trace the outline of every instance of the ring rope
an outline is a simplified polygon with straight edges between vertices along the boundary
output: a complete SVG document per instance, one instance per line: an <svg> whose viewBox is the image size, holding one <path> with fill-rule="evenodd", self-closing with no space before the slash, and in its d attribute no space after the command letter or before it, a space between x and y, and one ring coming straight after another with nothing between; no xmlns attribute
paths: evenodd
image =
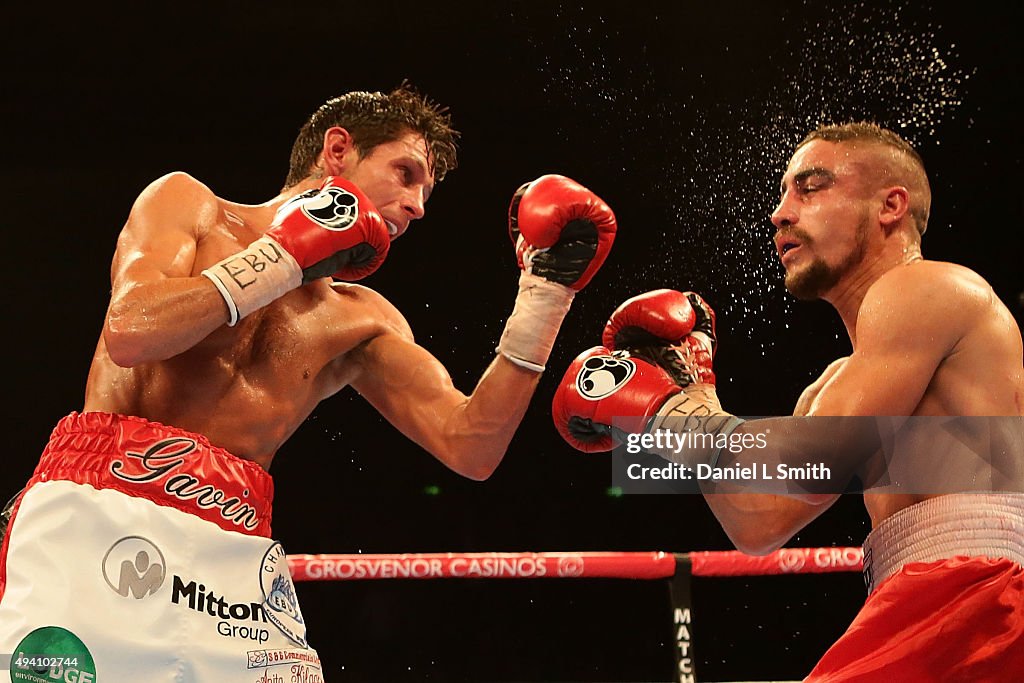
<svg viewBox="0 0 1024 683"><path fill-rule="evenodd" d="M784 548L763 556L752 556L736 551L707 551L676 554L661 552L515 552L384 554L344 554L288 555L289 567L294 581L465 578L590 578L657 579L673 577L681 563L689 563L692 576L728 577L843 572L860 572L863 565L863 550L858 547L827 547L823 548Z"/></svg>

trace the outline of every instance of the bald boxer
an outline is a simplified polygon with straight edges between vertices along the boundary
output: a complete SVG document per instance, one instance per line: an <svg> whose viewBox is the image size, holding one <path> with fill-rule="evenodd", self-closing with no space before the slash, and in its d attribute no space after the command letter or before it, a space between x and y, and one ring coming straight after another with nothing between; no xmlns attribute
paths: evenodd
<svg viewBox="0 0 1024 683"><path fill-rule="evenodd" d="M807 681L1011 681L1024 671L1024 463L1020 415L1024 415L1024 374L1021 335L1012 315L981 276L959 265L922 259L921 242L929 218L930 188L921 158L905 140L875 124L860 123L818 128L801 141L782 179L780 204L771 214L787 289L800 299L823 299L835 306L849 334L853 353L832 363L798 399L795 416L978 416L961 422L955 437L924 420L903 423L897 448L913 448L912 474L930 482L937 469L943 482L958 482L963 490L878 489L863 496L873 527L865 543L865 574L870 596L856 620L813 670ZM607 450L628 431L677 430L681 422L713 437L711 445L683 451L648 449L689 466L743 464L753 449L741 455L714 445L715 440L771 431L772 457L796 465L822 459L839 472L832 493L812 492L791 496L752 493L751 484L736 480L703 485L709 506L739 549L755 555L774 551L828 507L852 476L876 482L885 466L878 441L858 442L831 429L850 422L778 419L743 422L725 412L717 399L711 365L714 348L714 314L694 295L664 290L635 297L613 313L602 346L583 353L568 370L553 403L556 423L564 437L580 450ZM606 387L595 401L590 370L609 360L632 365L630 371L605 379ZM982 457L947 458L954 450Z"/></svg>
<svg viewBox="0 0 1024 683"><path fill-rule="evenodd" d="M179 172L158 179L140 194L118 239L112 267L112 296L88 378L84 409L59 422L26 491L17 503L0 554L0 652L17 653L10 675L64 675L45 662L74 651L77 681L185 681L324 680L316 652L310 647L282 546L271 539L272 480L267 472L278 450L320 401L351 385L405 435L458 474L483 481L496 469L526 409L573 297L592 278L607 254L617 228L612 210L594 194L569 178L549 174L519 188L509 210L509 228L521 274L517 296L493 360L470 396L459 392L440 362L416 342L404 316L376 291L350 282L367 276L383 264L392 243L420 218L434 188L456 164L455 134L447 113L407 86L388 93L353 92L326 102L305 122L293 146L289 174L279 195L260 205L243 205L220 198L198 180Z"/></svg>

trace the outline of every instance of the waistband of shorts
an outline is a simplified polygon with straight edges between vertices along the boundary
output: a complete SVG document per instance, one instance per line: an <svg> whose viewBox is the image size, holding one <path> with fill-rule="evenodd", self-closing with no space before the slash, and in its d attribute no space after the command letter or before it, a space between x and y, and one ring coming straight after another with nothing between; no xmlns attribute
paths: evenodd
<svg viewBox="0 0 1024 683"><path fill-rule="evenodd" d="M74 413L60 420L54 429L30 483L59 480L67 480L101 489L115 489L132 496L149 499L158 504L173 507L215 523L227 530L252 535L269 536L273 494L273 478L257 463L239 458L222 448L212 445L206 437L139 417L97 412Z"/></svg>
<svg viewBox="0 0 1024 683"><path fill-rule="evenodd" d="M916 562L932 562L962 556L982 556L990 558L1004 558L1024 566L1024 493L977 492L944 495L921 502L898 511L883 521L869 533L864 543L864 580L870 595L885 579L899 571L906 564Z"/></svg>

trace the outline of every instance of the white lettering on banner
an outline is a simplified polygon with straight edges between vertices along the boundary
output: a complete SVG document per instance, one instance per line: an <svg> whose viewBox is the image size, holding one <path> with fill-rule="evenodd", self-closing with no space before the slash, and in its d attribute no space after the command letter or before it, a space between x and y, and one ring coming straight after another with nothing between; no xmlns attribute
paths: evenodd
<svg viewBox="0 0 1024 683"><path fill-rule="evenodd" d="M691 624L690 608L674 608L673 621L678 627L676 634L677 646L679 650L678 664L679 683L695 682L693 661L690 655L691 635L687 625Z"/></svg>
<svg viewBox="0 0 1024 683"><path fill-rule="evenodd" d="M201 480L189 474L176 474L165 482L163 491L181 500L195 499L196 506L203 509L218 508L221 516L235 525L251 530L260 525L256 509L236 497L229 497L221 490L209 484L201 484ZM196 450L197 442L192 438L176 437L158 441L141 453L126 451L125 456L137 459L146 472L139 474L125 473L125 463L117 459L110 464L110 472L118 478L131 483L147 483L163 479L186 462L183 456ZM247 488L242 495L249 495Z"/></svg>
<svg viewBox="0 0 1024 683"><path fill-rule="evenodd" d="M312 579L429 578L446 576L443 560L435 558L403 558L399 559L342 559L338 560L324 559L313 559L305 562L305 574ZM546 558L521 557L517 558L490 557L486 558L456 558L448 561L448 575L455 577L512 578L544 577L550 574ZM563 558L564 565L559 567L560 576L578 576L582 574L582 558Z"/></svg>
<svg viewBox="0 0 1024 683"><path fill-rule="evenodd" d="M856 567L861 563L862 559L861 550L857 548L819 548L814 550L814 561L815 565L822 568L839 567Z"/></svg>
<svg viewBox="0 0 1024 683"><path fill-rule="evenodd" d="M334 579L385 578L418 578L443 576L441 560L416 558L414 559L386 560L312 560L306 563L306 572L311 579L329 578Z"/></svg>
<svg viewBox="0 0 1024 683"><path fill-rule="evenodd" d="M489 558L487 559L455 559L451 561L449 568L452 576L459 577L520 577L524 578L545 576L547 572L545 559L523 558Z"/></svg>

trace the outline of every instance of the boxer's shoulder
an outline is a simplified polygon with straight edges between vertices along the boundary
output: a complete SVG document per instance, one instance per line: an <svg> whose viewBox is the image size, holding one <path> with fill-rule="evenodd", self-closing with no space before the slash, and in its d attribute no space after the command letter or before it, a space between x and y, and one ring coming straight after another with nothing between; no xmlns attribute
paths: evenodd
<svg viewBox="0 0 1024 683"><path fill-rule="evenodd" d="M188 229L202 236L206 229L220 220L223 213L224 200L217 197L210 188L189 174L182 172L172 172L158 178L149 184L139 195L132 208L128 226L139 225L143 227L150 224L163 226L176 225L184 229Z"/></svg>
<svg viewBox="0 0 1024 683"><path fill-rule="evenodd" d="M174 202L191 208L214 207L219 207L221 201L209 187L194 177L184 172L176 171L164 175L151 182L139 195L139 202Z"/></svg>
<svg viewBox="0 0 1024 683"><path fill-rule="evenodd" d="M872 321L879 321L889 327L899 321L910 326L921 326L933 321L944 326L969 325L974 317L988 309L994 295L991 286L978 274L966 267L948 262L917 260L889 270L870 286L864 296L858 320L858 328Z"/></svg>
<svg viewBox="0 0 1024 683"><path fill-rule="evenodd" d="M957 298L987 297L991 291L991 287L979 274L964 266L949 262L919 259L891 269L880 277L869 289L869 295L904 295L900 298L914 295L935 294Z"/></svg>

